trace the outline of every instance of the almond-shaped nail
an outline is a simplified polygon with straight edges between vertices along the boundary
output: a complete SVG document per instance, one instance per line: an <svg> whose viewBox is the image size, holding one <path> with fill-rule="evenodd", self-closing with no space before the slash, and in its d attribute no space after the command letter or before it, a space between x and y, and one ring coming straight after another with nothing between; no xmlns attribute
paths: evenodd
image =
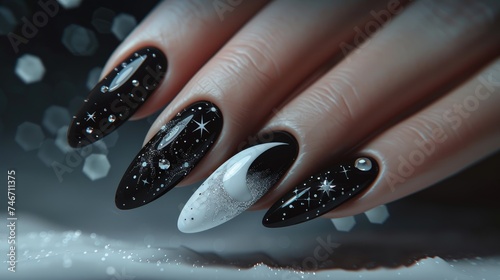
<svg viewBox="0 0 500 280"><path fill-rule="evenodd" d="M286 194L280 199L268 210L263 219L263 225L267 227L284 227L308 221L318 217L334 209L355 196L364 191L367 187L371 185L378 175L379 171L378 164L374 159L367 157L357 157L337 164L322 172L312 175L302 183Z"/></svg>
<svg viewBox="0 0 500 280"><path fill-rule="evenodd" d="M294 137L290 133L280 131L269 133L271 139L267 142L258 144L241 151L223 164L199 187L185 205L178 219L178 227L180 231L187 233L200 232L214 227L226 222L240 214L251 206L279 181L295 160L298 152L298 145Z"/></svg>
<svg viewBox="0 0 500 280"><path fill-rule="evenodd" d="M161 128L159 132L142 148L126 171L118 187L115 198L116 206L121 209L129 209L142 206L162 196L176 185L192 171L196 165L207 153L220 134L223 124L222 115L217 106L208 101L202 101L193 104L176 114L176 116Z"/></svg>
<svg viewBox="0 0 500 280"><path fill-rule="evenodd" d="M120 126L136 112L154 92L158 87L162 81L167 69L167 60L165 56L159 49L152 47L148 47L139 50L133 53L111 71L92 89L79 110L74 116L67 135L68 143L73 147L82 147L92 143L101 139L112 132Z"/></svg>

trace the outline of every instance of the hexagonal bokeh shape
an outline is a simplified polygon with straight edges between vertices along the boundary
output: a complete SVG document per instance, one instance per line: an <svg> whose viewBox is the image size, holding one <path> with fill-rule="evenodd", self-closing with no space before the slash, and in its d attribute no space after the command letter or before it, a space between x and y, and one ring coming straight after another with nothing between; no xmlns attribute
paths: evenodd
<svg viewBox="0 0 500 280"><path fill-rule="evenodd" d="M95 33L91 30L75 24L72 24L64 29L62 40L63 45L73 54L77 56L89 56L94 54L98 48L99 44Z"/></svg>
<svg viewBox="0 0 500 280"><path fill-rule="evenodd" d="M28 84L40 81L43 77L45 73L45 68L40 58L36 56L30 54L26 54L20 57L19 57L16 63L15 70L16 75L25 83Z"/></svg>
<svg viewBox="0 0 500 280"><path fill-rule="evenodd" d="M93 12L91 23L98 32L104 34L111 33L112 23L115 16L115 12L109 9L102 7L101 7L97 9Z"/></svg>
<svg viewBox="0 0 500 280"><path fill-rule="evenodd" d="M66 9L73 9L79 7L82 1L83 0L57 0L57 1L60 5Z"/></svg>
<svg viewBox="0 0 500 280"><path fill-rule="evenodd" d="M64 159L64 153L62 153L56 145L53 139L48 139L44 140L38 151L37 155L42 162L48 167L53 166L51 165L55 162L62 163Z"/></svg>
<svg viewBox="0 0 500 280"><path fill-rule="evenodd" d="M91 90L99 81L99 78L102 71L102 68L100 67L94 67L94 68L90 70L88 74L86 83L87 89Z"/></svg>
<svg viewBox="0 0 500 280"><path fill-rule="evenodd" d="M16 131L15 140L25 151L29 151L34 150L40 147L42 143L45 138L42 128L38 125L30 122L24 122L18 126Z"/></svg>
<svg viewBox="0 0 500 280"><path fill-rule="evenodd" d="M0 35L6 35L13 31L17 24L17 20L11 10L6 7L0 6Z"/></svg>
<svg viewBox="0 0 500 280"><path fill-rule="evenodd" d="M102 140L94 142L90 145L85 146L80 148L76 148L76 151L84 158L92 154L100 154L107 155L109 152L106 143Z"/></svg>
<svg viewBox="0 0 500 280"><path fill-rule="evenodd" d="M68 126L63 126L58 129L55 141L55 145L58 147L61 152L66 153L67 153L73 150L74 149L70 146L69 145L67 139L67 134Z"/></svg>
<svg viewBox="0 0 500 280"><path fill-rule="evenodd" d="M137 23L136 19L132 16L128 14L122 13L115 17L113 21L111 30L114 35L120 40L122 40L127 37L130 32L136 27Z"/></svg>
<svg viewBox="0 0 500 280"><path fill-rule="evenodd" d="M103 140L107 147L110 148L114 147L118 141L119 135L117 130L115 130L115 131L107 135Z"/></svg>
<svg viewBox="0 0 500 280"><path fill-rule="evenodd" d="M45 110L42 122L42 124L50 133L55 134L57 133L58 129L70 123L71 119L70 115L67 109L63 107L52 105Z"/></svg>
<svg viewBox="0 0 500 280"><path fill-rule="evenodd" d="M367 211L364 213L368 219L371 223L380 224L384 223L388 218L390 216L387 208L386 205L381 205Z"/></svg>
<svg viewBox="0 0 500 280"><path fill-rule="evenodd" d="M110 168L110 164L108 160L106 155L102 154L90 154L85 160L83 167L83 173L92 181L106 177L108 173Z"/></svg>
<svg viewBox="0 0 500 280"><path fill-rule="evenodd" d="M355 226L356 222L354 216L351 216L347 217L332 219L331 220L336 229L339 231L349 232Z"/></svg>

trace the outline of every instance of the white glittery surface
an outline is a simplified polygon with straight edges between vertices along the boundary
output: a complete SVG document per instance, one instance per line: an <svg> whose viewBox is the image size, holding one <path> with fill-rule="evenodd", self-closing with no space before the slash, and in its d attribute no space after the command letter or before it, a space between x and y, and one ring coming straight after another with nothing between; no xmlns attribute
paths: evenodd
<svg viewBox="0 0 500 280"><path fill-rule="evenodd" d="M224 260L230 260L232 256L222 253L205 253L197 252L182 246L172 247L164 247L147 244L137 244L108 238L95 233L83 232L79 230L64 231L60 230L41 230L54 227L41 220L24 218L25 226L40 230L18 235L19 246L17 250L18 261L15 274L6 270L7 262L3 260L3 267L0 271L0 279L20 279L24 280L35 279L103 279L107 280L172 279L283 279L291 280L298 279L448 279L494 279L500 272L500 258L476 258L448 262L438 257L422 259L411 266L394 269L381 268L370 270L324 270L315 272L273 267L260 263L244 268L233 265L228 261L223 266ZM4 253L7 249L3 241L0 248ZM470 275L482 276L476 278Z"/></svg>
<svg viewBox="0 0 500 280"><path fill-rule="evenodd" d="M285 143L267 143L250 148L239 153L227 161L220 167L199 187L188 201L181 212L178 221L178 229L186 233L200 232L215 227L232 219L246 210L265 194L272 185L277 180L279 175L253 171L249 171L248 168L257 157L266 151L278 145L282 145ZM250 192L250 199L242 199L234 196L244 192ZM240 159L245 161L245 164L235 172L232 172L235 165L239 165ZM242 189L240 192L229 193L227 188ZM251 160L246 159L247 155L251 155ZM231 173L230 179L227 178L228 173Z"/></svg>

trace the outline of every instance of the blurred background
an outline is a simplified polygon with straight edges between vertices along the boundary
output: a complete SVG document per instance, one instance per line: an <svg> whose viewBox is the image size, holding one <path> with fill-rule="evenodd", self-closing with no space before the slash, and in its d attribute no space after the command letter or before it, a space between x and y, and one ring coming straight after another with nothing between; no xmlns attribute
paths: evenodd
<svg viewBox="0 0 500 280"><path fill-rule="evenodd" d="M158 1L34 0L0 0L0 170L5 173L10 169L16 170L17 262L17 273L7 272L7 257L0 271L1 279L145 279L254 278L275 279L336 278L406 279L432 276L436 279L500 279L500 212L498 205L500 186L496 173L500 165L500 154L494 155L435 186L415 195L357 216L333 220L321 219L284 229L267 229L260 224L264 211L245 213L229 223L203 233L181 234L176 227L177 217L185 202L198 185L175 189L160 199L139 209L120 211L114 206L114 193L121 176L138 150L155 116L126 124L104 140L82 150L71 149L66 143L66 130L71 118L99 77L102 67L112 52L135 26L151 11ZM0 217L7 223L7 185L5 176L4 190L0 192ZM6 226L0 228L0 248L4 257L8 249Z"/></svg>

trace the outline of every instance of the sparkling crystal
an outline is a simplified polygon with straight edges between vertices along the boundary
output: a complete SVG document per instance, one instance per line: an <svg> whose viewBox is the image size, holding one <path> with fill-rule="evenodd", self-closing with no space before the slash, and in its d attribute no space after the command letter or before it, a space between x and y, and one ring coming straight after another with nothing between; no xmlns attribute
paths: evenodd
<svg viewBox="0 0 500 280"><path fill-rule="evenodd" d="M88 56L93 55L97 51L98 47L98 42L95 33L91 30L75 24L72 24L64 29L62 40L63 45L74 55L79 56Z"/></svg>
<svg viewBox="0 0 500 280"><path fill-rule="evenodd" d="M368 171L372 168L372 164L370 159L366 158L357 158L355 162L355 168L362 171Z"/></svg>
<svg viewBox="0 0 500 280"><path fill-rule="evenodd" d="M56 134L59 129L63 126L68 125L71 120L70 114L66 108L54 105L47 108L44 113L42 124L51 134Z"/></svg>
<svg viewBox="0 0 500 280"><path fill-rule="evenodd" d="M159 167L160 169L165 170L169 169L170 165L170 162L166 159L160 159L159 163Z"/></svg>
<svg viewBox="0 0 500 280"><path fill-rule="evenodd" d="M116 118L116 116L114 115L109 115L108 120L111 124L112 123L115 122Z"/></svg>
<svg viewBox="0 0 500 280"><path fill-rule="evenodd" d="M87 127L86 129L86 133L91 134L93 131L93 127Z"/></svg>
<svg viewBox="0 0 500 280"><path fill-rule="evenodd" d="M28 84L40 81L43 77L45 72L45 68L41 60L37 56L26 54L17 59L15 68L15 72L20 79L25 83Z"/></svg>
<svg viewBox="0 0 500 280"><path fill-rule="evenodd" d="M29 122L24 122L18 126L16 131L15 140L25 151L30 151L36 149L40 147L45 137L41 127L39 125Z"/></svg>
<svg viewBox="0 0 500 280"><path fill-rule="evenodd" d="M106 177L110 169L110 164L106 156L102 154L90 154L85 160L83 167L83 173L93 181L102 178Z"/></svg>
<svg viewBox="0 0 500 280"><path fill-rule="evenodd" d="M114 35L120 40L122 40L134 29L137 24L136 19L132 16L128 14L122 13L116 16L113 21L111 30Z"/></svg>
<svg viewBox="0 0 500 280"><path fill-rule="evenodd" d="M104 93L108 92L109 88L108 87L103 85L101 88L101 92Z"/></svg>
<svg viewBox="0 0 500 280"><path fill-rule="evenodd" d="M136 80L132 80L132 85L137 87L138 85L139 87L139 82Z"/></svg>

